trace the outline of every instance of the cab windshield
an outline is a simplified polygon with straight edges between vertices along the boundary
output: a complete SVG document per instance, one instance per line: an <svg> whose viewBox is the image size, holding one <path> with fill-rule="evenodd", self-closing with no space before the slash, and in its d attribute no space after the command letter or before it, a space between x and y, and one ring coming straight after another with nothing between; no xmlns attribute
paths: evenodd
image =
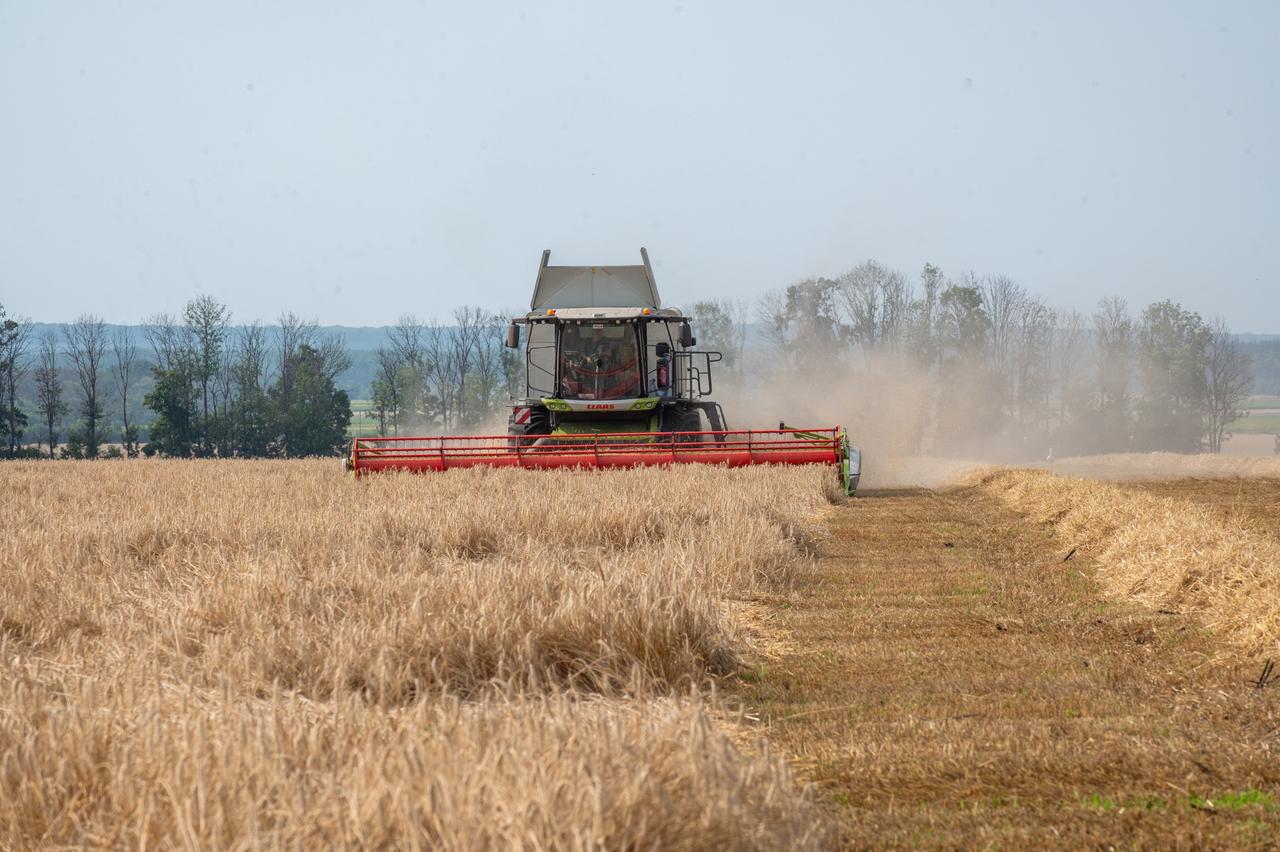
<svg viewBox="0 0 1280 852"><path fill-rule="evenodd" d="M641 397L641 388L636 330L634 324L584 323L564 326L561 333L560 373L561 379L561 399L606 400Z"/></svg>

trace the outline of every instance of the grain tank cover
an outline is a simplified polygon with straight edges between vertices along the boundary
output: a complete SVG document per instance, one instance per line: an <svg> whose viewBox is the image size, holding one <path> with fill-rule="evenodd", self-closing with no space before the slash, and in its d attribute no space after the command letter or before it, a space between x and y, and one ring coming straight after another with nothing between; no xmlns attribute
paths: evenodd
<svg viewBox="0 0 1280 852"><path fill-rule="evenodd" d="M660 308L661 304L646 249L641 247L642 265L606 266L549 266L550 250L544 251L531 304L531 311L543 311L550 308L576 308L597 307L620 308Z"/></svg>

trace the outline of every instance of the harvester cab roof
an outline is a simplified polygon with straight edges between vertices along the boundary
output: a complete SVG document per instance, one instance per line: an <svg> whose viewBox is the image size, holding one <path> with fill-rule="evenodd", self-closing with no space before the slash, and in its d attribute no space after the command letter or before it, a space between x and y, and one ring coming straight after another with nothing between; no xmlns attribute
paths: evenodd
<svg viewBox="0 0 1280 852"><path fill-rule="evenodd" d="M551 266L549 250L543 253L528 314L513 319L507 338L508 347L520 348L521 327L526 327L524 392L516 407L545 408L552 416L534 419L533 428L617 428L620 423L638 430L658 431L666 421L681 420L681 426L723 428L723 412L712 402L700 402L712 392L712 365L722 359L719 352L693 351L696 341L688 318L679 309L662 305L646 249L641 249L642 264L619 266ZM691 410L676 413L664 411L673 406Z"/></svg>

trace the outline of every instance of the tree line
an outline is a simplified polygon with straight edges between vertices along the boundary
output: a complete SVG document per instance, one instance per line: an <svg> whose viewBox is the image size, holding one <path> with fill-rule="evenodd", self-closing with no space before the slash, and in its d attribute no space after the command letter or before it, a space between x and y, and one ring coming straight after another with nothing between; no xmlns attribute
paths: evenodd
<svg viewBox="0 0 1280 852"><path fill-rule="evenodd" d="M213 297L202 296L188 302L180 316L161 313L144 319L143 334L153 356L149 368L154 385L143 402L154 415L146 444L139 443L139 427L130 420L130 391L148 368L126 328L109 332L101 317L82 314L59 335L49 330L33 341L29 322L8 318L0 305L0 433L7 456L91 458L158 454L179 457L288 457L334 454L344 445L351 412L347 394L336 387L335 378L350 366L350 356L338 337L321 335L317 324L286 312L270 332L258 322L232 329L230 311ZM18 403L17 389L30 370L34 383L34 425ZM119 402L119 433L107 435L108 404ZM22 438L31 425L48 451L23 446ZM63 376L70 368L73 392L68 396ZM61 449L59 440L68 417L73 418ZM120 445L103 449L116 437Z"/></svg>
<svg viewBox="0 0 1280 852"><path fill-rule="evenodd" d="M894 413L907 451L958 454L1002 448L1022 456L1146 450L1220 451L1252 387L1249 358L1221 319L1208 320L1166 299L1135 312L1119 297L1106 298L1090 313L1056 309L1009 278L966 273L954 278L927 264L916 279L870 260L835 278L813 277L767 293L752 306L740 301L698 302L690 310L701 345L725 353L721 368L749 392L772 377L821 385L835 375L912 384L923 403ZM118 404L120 454L157 453L173 456L292 456L336 453L344 443L351 403L334 381L352 362L341 340L290 313L269 329L256 322L233 329L227 307L207 295L190 301L179 316L156 314L143 321L153 384L144 404L153 414L148 442L140 446L127 398L148 367L124 328L109 334L100 318L82 315L59 336L48 332L33 341L28 324L0 316L0 449L20 455L25 429L41 435L52 454L65 417L74 416L63 455L95 457L104 443L108 404ZM402 315L375 353L369 406L382 436L499 429L510 399L521 392L523 356L502 346L508 315L469 306L456 309L445 322ZM32 424L17 401L17 387L30 370L35 388ZM64 391L63 372L70 372L72 393Z"/></svg>
<svg viewBox="0 0 1280 852"><path fill-rule="evenodd" d="M759 331L757 376L771 373L793 377L829 377L845 370L857 376L890 369L900 381L920 384L925 399L918 412L902 412L910 450L955 453L989 450L995 442L1020 455L1166 450L1175 452L1220 451L1252 388L1249 358L1221 318L1207 320L1169 300L1157 301L1135 314L1120 297L1105 298L1091 314L1053 308L1008 277L965 274L953 279L927 264L915 281L880 263L868 261L835 278L813 277L763 295L754 308ZM742 303L703 302L693 309L703 343L732 352L741 365L748 332Z"/></svg>
<svg viewBox="0 0 1280 852"><path fill-rule="evenodd" d="M451 324L404 315L387 332L387 342L376 351L376 371L370 394L370 407L382 436L488 428L506 428L491 422L501 418L505 421L511 398L521 395L524 362L520 354L503 346L509 316L467 305L452 312Z"/></svg>

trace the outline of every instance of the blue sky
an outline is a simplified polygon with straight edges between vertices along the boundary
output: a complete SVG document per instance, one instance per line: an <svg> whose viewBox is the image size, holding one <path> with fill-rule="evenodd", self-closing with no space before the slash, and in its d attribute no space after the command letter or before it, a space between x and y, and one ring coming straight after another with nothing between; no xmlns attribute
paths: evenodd
<svg viewBox="0 0 1280 852"><path fill-rule="evenodd" d="M526 304L542 248L564 263L636 262L638 246L648 246L666 302L754 297L809 274L834 275L872 256L913 274L928 260L950 272L1006 273L1056 305L1086 309L1113 292L1138 305L1167 296L1247 332L1280 331L1280 286L1273 249L1280 229L1280 65L1274 47L1280 4L1214 3L663 3L52 3L0 0L0 300L10 312L58 322L87 309L122 323L211 292L244 320L294 310L329 324L382 325L407 312L442 315L461 302L516 309Z"/></svg>

